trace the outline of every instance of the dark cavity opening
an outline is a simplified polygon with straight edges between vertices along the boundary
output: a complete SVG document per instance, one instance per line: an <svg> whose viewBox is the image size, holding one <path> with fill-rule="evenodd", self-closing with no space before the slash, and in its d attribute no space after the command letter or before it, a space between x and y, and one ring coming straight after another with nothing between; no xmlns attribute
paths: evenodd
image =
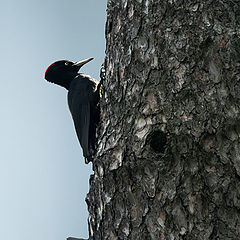
<svg viewBox="0 0 240 240"><path fill-rule="evenodd" d="M153 132L149 135L149 142L150 146L155 152L160 153L164 153L165 148L167 141L167 134L160 130L157 130Z"/></svg>

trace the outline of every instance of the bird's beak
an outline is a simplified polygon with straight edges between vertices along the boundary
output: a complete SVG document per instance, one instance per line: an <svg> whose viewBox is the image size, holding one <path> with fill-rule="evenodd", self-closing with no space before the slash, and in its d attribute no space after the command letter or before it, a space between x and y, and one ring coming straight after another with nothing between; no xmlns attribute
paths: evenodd
<svg viewBox="0 0 240 240"><path fill-rule="evenodd" d="M72 65L79 68L79 69L85 64L94 59L95 58L87 58L89 59L82 60L77 62Z"/></svg>

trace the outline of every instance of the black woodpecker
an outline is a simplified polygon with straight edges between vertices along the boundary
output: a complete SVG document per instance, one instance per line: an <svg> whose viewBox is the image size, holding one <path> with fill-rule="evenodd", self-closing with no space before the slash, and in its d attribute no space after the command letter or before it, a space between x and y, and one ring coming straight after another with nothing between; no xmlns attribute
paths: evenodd
<svg viewBox="0 0 240 240"><path fill-rule="evenodd" d="M94 58L90 58L75 63L71 61L66 60L62 60L55 62L48 67L45 73L45 79L50 82L60 85L68 90L68 104L73 120L78 139L83 150L83 155L85 158L85 162L87 163L92 160L92 155L94 154L96 141L96 126L99 121L100 117L100 111L99 106L101 81L99 82L87 75L78 72L82 66L92 60Z"/></svg>

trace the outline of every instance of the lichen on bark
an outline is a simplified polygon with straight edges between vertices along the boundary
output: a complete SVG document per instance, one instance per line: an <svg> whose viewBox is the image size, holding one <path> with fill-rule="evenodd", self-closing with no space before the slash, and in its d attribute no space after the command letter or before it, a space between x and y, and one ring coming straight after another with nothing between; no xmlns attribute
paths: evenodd
<svg viewBox="0 0 240 240"><path fill-rule="evenodd" d="M90 239L240 239L240 233L240 102L240 1L140 0L108 0L106 31L106 57L105 61L106 75L101 103L101 123L98 130L98 150L93 163L94 174L90 180L90 191L87 197L89 212L89 223Z"/></svg>

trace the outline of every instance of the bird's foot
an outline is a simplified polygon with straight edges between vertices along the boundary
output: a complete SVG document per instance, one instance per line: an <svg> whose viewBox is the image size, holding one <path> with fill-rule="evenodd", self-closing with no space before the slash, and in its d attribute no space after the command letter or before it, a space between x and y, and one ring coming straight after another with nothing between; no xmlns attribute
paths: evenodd
<svg viewBox="0 0 240 240"><path fill-rule="evenodd" d="M100 70L100 80L101 78L100 83L103 84L101 83L105 80L106 74L106 73L103 63L102 66Z"/></svg>

